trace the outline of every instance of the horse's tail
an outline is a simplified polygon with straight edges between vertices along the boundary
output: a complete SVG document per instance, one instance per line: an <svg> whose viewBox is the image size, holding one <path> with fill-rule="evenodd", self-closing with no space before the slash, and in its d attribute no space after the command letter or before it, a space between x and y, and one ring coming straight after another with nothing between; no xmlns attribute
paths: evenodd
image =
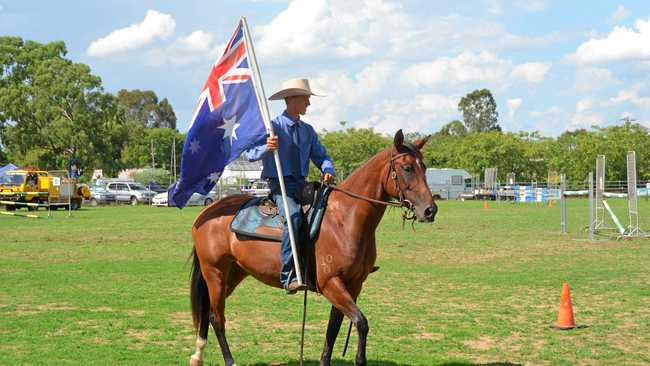
<svg viewBox="0 0 650 366"><path fill-rule="evenodd" d="M206 321L209 315L209 309L210 305L207 285L201 272L200 263L195 248L194 248L191 256L193 256L193 260L190 285L190 296L192 312L192 315L195 327L198 332L201 320Z"/></svg>

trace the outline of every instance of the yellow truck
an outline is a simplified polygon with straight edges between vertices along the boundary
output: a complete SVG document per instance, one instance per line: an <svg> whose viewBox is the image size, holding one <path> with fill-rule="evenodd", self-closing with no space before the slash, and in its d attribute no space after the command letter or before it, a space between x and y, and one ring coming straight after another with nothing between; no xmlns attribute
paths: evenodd
<svg viewBox="0 0 650 366"><path fill-rule="evenodd" d="M55 209L59 207L64 207L72 209L80 209L83 199L90 199L90 192L87 186L82 184L78 184L75 180L68 178L65 171L52 171L50 172L41 170L21 169L6 172L0 180L0 199L5 206L7 211L13 211L18 208L27 206L29 211L37 210L40 204L49 204L51 208Z"/></svg>

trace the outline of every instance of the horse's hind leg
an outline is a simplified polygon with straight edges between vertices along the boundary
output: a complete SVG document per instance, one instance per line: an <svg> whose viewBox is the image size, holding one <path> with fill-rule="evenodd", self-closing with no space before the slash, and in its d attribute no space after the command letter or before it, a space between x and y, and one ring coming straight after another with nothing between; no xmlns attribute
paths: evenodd
<svg viewBox="0 0 650 366"><path fill-rule="evenodd" d="M327 282L322 291L323 295L331 302L333 306L343 314L351 319L357 328L358 336L358 347L354 365L361 366L365 366L367 362L366 357L366 341L369 330L368 321L356 304L355 300L361 289L361 285L356 286L348 290L340 278L334 277ZM330 365L331 350L339 330L342 318L338 319L332 319L336 314L331 313L330 321L327 334L326 345L321 358L321 366ZM330 338L330 332L335 333L332 337L331 341L330 350L327 349Z"/></svg>
<svg viewBox="0 0 650 366"><path fill-rule="evenodd" d="M203 363L203 352L205 347L207 343L207 339L209 327L209 311L205 311L200 314L200 318L198 324L198 332L196 342L196 348L195 353L191 356L190 361L190 366L201 366Z"/></svg>
<svg viewBox="0 0 650 366"><path fill-rule="evenodd" d="M330 317L328 325L327 330L324 348L321 356L320 365L325 366L330 364L333 350L336 339L339 332L342 321L344 316L342 312L335 307L333 305L331 308Z"/></svg>
<svg viewBox="0 0 650 366"><path fill-rule="evenodd" d="M224 313L226 294L226 286L228 282L228 275L230 268L230 263L219 268L211 266L209 269L202 265L202 271L208 287L210 302L211 314L210 312L209 320L214 329L226 366L234 366L235 363L228 345L225 334L225 320Z"/></svg>

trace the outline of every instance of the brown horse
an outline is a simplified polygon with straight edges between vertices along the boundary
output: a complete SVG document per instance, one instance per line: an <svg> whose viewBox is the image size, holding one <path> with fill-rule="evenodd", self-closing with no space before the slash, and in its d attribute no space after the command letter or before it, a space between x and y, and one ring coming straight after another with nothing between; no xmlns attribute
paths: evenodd
<svg viewBox="0 0 650 366"><path fill-rule="evenodd" d="M420 222L433 222L437 208L425 179L425 168L420 150L428 138L406 144L401 130L396 133L393 146L380 152L338 185L349 192L332 191L315 246L317 288L332 305L325 343L320 365L329 365L335 340L339 332L344 315L351 319L358 331L358 347L355 361L356 365L366 365L366 341L369 328L367 320L355 303L363 283L373 268L376 257L375 231L387 207L375 201L387 201L391 197L397 197L411 206ZM261 239L244 237L230 232L229 225L238 209L251 196L237 195L222 199L201 212L194 223L192 234L194 245L194 263L191 282L191 299L194 324L197 331L196 352L191 356L190 365L202 365L203 349L207 341L209 324L213 325L226 365L235 365L225 334L225 300L248 274L269 286L280 287L280 246Z"/></svg>

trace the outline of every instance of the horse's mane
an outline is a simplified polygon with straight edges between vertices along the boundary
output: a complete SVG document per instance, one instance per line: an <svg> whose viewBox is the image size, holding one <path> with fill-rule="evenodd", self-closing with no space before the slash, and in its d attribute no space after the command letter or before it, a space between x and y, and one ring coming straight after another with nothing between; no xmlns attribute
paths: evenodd
<svg viewBox="0 0 650 366"><path fill-rule="evenodd" d="M353 181L372 163L376 160L381 159L386 162L388 162L389 158L387 155L392 154L394 150L393 145L380 151L366 162L353 171L348 177L341 182L342 185L349 181ZM412 153L417 159L423 160L423 156L420 150L413 144L409 142L404 142L397 150L398 153Z"/></svg>
<svg viewBox="0 0 650 366"><path fill-rule="evenodd" d="M382 150L372 157L366 162L357 168L344 179L341 183L341 185L346 185L346 183L353 182L372 164L377 160L388 161L388 156L392 149L392 147Z"/></svg>

